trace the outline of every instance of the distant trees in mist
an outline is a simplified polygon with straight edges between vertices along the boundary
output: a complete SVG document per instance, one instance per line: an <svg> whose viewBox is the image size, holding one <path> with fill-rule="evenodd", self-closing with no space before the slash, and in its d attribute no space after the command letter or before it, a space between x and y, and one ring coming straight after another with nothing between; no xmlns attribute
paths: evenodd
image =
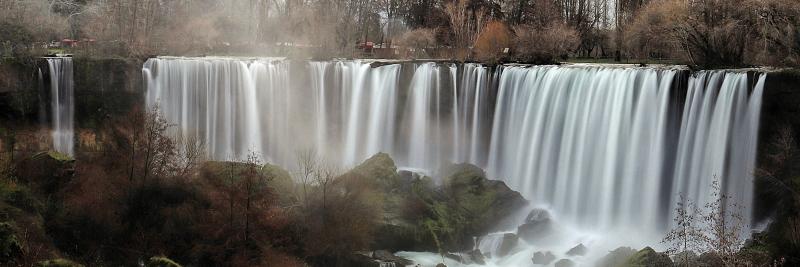
<svg viewBox="0 0 800 267"><path fill-rule="evenodd" d="M143 55L164 54L179 55L232 54L327 57L357 57L357 42L374 42L380 48L393 47L414 48L415 53L398 53L394 56L431 57L480 60L485 51L476 51L475 44L484 28L492 22L502 23L510 30L511 44L507 60L554 60L565 57L629 59L635 60L668 59L708 66L740 66L746 64L797 65L800 51L800 0L541 0L213 0L30 0L26 1L3 1L0 5L0 22L22 25L33 38L23 42L92 38L98 41L87 53L98 55ZM433 35L433 44L427 44L430 34L418 36L405 33L420 29ZM14 36L0 36L7 47L18 38Z"/></svg>

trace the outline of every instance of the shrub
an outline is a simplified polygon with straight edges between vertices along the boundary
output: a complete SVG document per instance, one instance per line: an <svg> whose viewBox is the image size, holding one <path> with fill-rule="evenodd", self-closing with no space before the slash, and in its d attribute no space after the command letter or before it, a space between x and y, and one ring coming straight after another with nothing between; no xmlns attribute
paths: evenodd
<svg viewBox="0 0 800 267"><path fill-rule="evenodd" d="M569 26L561 23L553 23L543 27L528 25L515 26L514 30L517 36L515 45L517 58L523 61L537 63L550 63L554 62L559 58L565 59L569 54L576 49L579 43L580 39L577 31Z"/></svg>
<svg viewBox="0 0 800 267"><path fill-rule="evenodd" d="M503 50L511 47L511 34L507 26L503 23L499 21L492 21L481 31L476 41L474 49L477 59L484 62L492 63L496 63L502 60L506 51Z"/></svg>
<svg viewBox="0 0 800 267"><path fill-rule="evenodd" d="M434 29L419 28L407 32L402 35L398 43L402 46L413 50L413 53L408 54L407 57L419 58L420 57L428 56L426 49L434 47L436 44L436 37Z"/></svg>

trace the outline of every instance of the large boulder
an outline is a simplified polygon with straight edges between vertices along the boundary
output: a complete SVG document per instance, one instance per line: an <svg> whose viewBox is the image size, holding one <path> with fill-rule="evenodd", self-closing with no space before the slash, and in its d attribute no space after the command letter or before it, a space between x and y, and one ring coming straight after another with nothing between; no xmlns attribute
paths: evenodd
<svg viewBox="0 0 800 267"><path fill-rule="evenodd" d="M553 230L553 223L550 215L547 210L537 208L532 210L527 216L523 224L517 228L517 232L523 240L529 243L536 244L538 239L544 238L551 234Z"/></svg>
<svg viewBox="0 0 800 267"><path fill-rule="evenodd" d="M513 191L503 181L489 180L483 170L471 164L457 164L449 167L445 173L449 173L444 180L443 191L457 209L463 212L463 216L469 221L472 232L470 236L478 236L486 234L491 230L497 230L497 223L503 221L511 215L529 204L519 192Z"/></svg>
<svg viewBox="0 0 800 267"><path fill-rule="evenodd" d="M29 184L32 189L46 194L50 194L54 193L61 188L74 177L75 169L75 160L69 156L55 151L37 153L20 161L15 168L15 174L20 180Z"/></svg>
<svg viewBox="0 0 800 267"><path fill-rule="evenodd" d="M532 259L533 264L543 265L547 265L554 261L557 257L552 253L549 251L545 251L547 252L535 252Z"/></svg>
<svg viewBox="0 0 800 267"><path fill-rule="evenodd" d="M508 233L504 234L503 238L497 251L496 252L497 256L502 257L507 255L518 245L519 237L515 234L511 233Z"/></svg>
<svg viewBox="0 0 800 267"><path fill-rule="evenodd" d="M582 244L580 244L572 248L566 252L566 255L573 256L582 256L586 254L587 252L587 248Z"/></svg>
<svg viewBox="0 0 800 267"><path fill-rule="evenodd" d="M624 266L627 260L636 253L636 250L629 247L619 247L608 254L599 260L596 265L598 267L613 267Z"/></svg>
<svg viewBox="0 0 800 267"><path fill-rule="evenodd" d="M666 253L659 253L649 247L645 247L645 248L637 252L628 259L625 264L627 266L673 266L673 262Z"/></svg>
<svg viewBox="0 0 800 267"><path fill-rule="evenodd" d="M350 174L373 179L381 185L386 192L396 190L401 187L400 184L400 176L397 171L397 168L392 158L387 153L377 153L354 168L350 172Z"/></svg>

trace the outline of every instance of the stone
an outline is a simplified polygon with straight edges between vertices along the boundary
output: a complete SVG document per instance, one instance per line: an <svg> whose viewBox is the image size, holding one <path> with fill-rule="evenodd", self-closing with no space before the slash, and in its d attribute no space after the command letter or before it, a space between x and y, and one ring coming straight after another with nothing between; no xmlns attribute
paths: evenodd
<svg viewBox="0 0 800 267"><path fill-rule="evenodd" d="M500 245L497 251L497 256L502 257L507 255L517 246L519 239L519 238L516 234L510 233L509 233L504 234L504 235Z"/></svg>
<svg viewBox="0 0 800 267"><path fill-rule="evenodd" d="M517 228L517 232L522 239L529 243L535 244L537 240L547 236L551 233L553 228L551 216L547 210L541 209L533 209L526 218L524 223Z"/></svg>
<svg viewBox="0 0 800 267"><path fill-rule="evenodd" d="M372 258L378 260L385 262L393 262L398 265L403 266L409 265L412 264L412 261L406 259L395 255L390 252L386 250L377 250L372 253Z"/></svg>
<svg viewBox="0 0 800 267"><path fill-rule="evenodd" d="M574 267L575 265L575 264L572 260L566 259L561 259L554 264L554 267Z"/></svg>
<svg viewBox="0 0 800 267"><path fill-rule="evenodd" d="M567 255L572 256L582 256L586 254L587 253L587 249L583 244L579 244L566 252Z"/></svg>
<svg viewBox="0 0 800 267"><path fill-rule="evenodd" d="M544 252L535 252L531 261L535 264L543 265L547 265L554 261L556 259L555 255L550 252L551 251L548 251Z"/></svg>
<svg viewBox="0 0 800 267"><path fill-rule="evenodd" d="M440 263L435 266L437 267L447 267L444 263Z"/></svg>
<svg viewBox="0 0 800 267"><path fill-rule="evenodd" d="M22 160L16 165L15 169L16 177L18 177L36 191L48 194L54 193L61 188L74 177L75 169L75 160L67 155L53 151L37 153Z"/></svg>
<svg viewBox="0 0 800 267"><path fill-rule="evenodd" d="M486 264L484 254L478 249L474 249L476 250L469 251L467 254L473 263L481 265L485 265Z"/></svg>

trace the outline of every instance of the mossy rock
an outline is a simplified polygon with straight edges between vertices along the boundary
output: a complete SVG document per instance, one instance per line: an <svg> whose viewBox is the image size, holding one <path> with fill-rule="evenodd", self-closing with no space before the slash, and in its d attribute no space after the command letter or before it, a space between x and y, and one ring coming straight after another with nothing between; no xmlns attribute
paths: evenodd
<svg viewBox="0 0 800 267"><path fill-rule="evenodd" d="M84 265L71 261L67 259L59 258L60 259L55 259L38 262L35 267L84 267Z"/></svg>
<svg viewBox="0 0 800 267"><path fill-rule="evenodd" d="M75 160L69 156L55 151L48 151L37 153L24 159L17 164L15 168L15 176L30 186L34 191L47 194L55 193L74 177L75 169Z"/></svg>
<svg viewBox="0 0 800 267"><path fill-rule="evenodd" d="M659 253L649 247L645 247L645 248L637 252L633 255L625 262L625 266L636 267L643 266L641 267L658 266L674 266L672 261L667 254L663 253Z"/></svg>
<svg viewBox="0 0 800 267"><path fill-rule="evenodd" d="M392 158L387 153L377 153L354 168L350 173L363 177L374 179L382 186L384 190L388 192L398 187L399 183L399 175L397 172L397 168Z"/></svg>
<svg viewBox="0 0 800 267"><path fill-rule="evenodd" d="M613 267L624 266L628 259L634 255L637 251L629 247L620 247L611 251L605 256L599 260L596 266L601 267Z"/></svg>
<svg viewBox="0 0 800 267"><path fill-rule="evenodd" d="M149 259L145 265L147 267L181 267L181 265L170 259L166 257L160 256L154 256Z"/></svg>
<svg viewBox="0 0 800 267"><path fill-rule="evenodd" d="M487 179L483 170L471 164L458 164L450 167L450 174L445 180L443 188L444 194L448 196L450 202L456 206L472 224L471 228L476 232L471 234L481 235L491 230L492 227L506 226L497 224L512 214L528 204L527 200L518 192L511 190L504 182Z"/></svg>

